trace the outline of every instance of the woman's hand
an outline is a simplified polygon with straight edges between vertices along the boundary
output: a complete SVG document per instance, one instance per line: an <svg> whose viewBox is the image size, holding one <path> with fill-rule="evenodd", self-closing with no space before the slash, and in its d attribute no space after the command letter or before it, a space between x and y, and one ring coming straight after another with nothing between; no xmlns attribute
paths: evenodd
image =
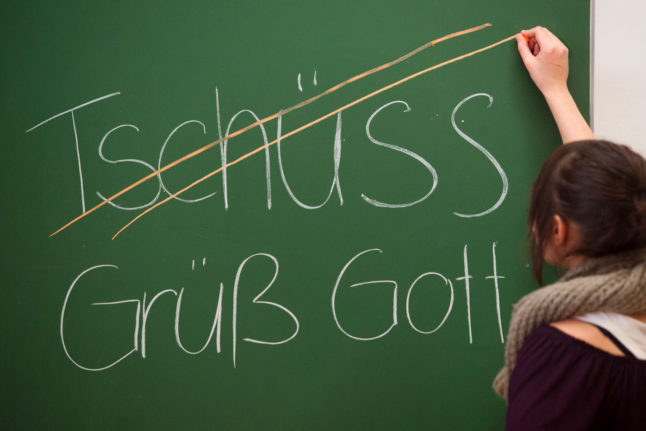
<svg viewBox="0 0 646 431"><path fill-rule="evenodd" d="M547 101L564 143L580 140L594 139L594 135L579 110L567 87L568 69L568 50L562 42L548 30L541 26L528 30L524 30L516 36L519 53L532 79Z"/></svg>
<svg viewBox="0 0 646 431"><path fill-rule="evenodd" d="M568 64L568 49L562 42L547 29L539 26L529 30L524 30L516 36L519 53L533 81L545 97L558 93L567 92ZM525 37L529 38L529 42L526 41Z"/></svg>

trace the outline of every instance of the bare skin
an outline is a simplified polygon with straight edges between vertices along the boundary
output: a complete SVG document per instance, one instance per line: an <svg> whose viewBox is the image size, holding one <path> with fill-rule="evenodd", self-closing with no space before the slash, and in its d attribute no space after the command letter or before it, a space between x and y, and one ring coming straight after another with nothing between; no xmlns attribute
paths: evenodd
<svg viewBox="0 0 646 431"><path fill-rule="evenodd" d="M552 113L562 138L563 143L587 139L594 139L594 134L580 112L567 87L567 79L569 70L568 61L568 49L562 42L547 29L539 26L529 30L524 30L516 36L519 53L532 79L545 98ZM526 41L523 35L529 38L529 42Z"/></svg>
<svg viewBox="0 0 646 431"><path fill-rule="evenodd" d="M624 354L617 348L615 344L599 331L595 326L577 319L569 319L552 323L551 326L556 328L570 336L585 342L599 349L616 356L624 356ZM645 323L646 323L646 315L642 314L641 315L630 316Z"/></svg>
<svg viewBox="0 0 646 431"><path fill-rule="evenodd" d="M545 98L552 113L564 144L579 140L595 139L594 134L580 112L567 87L568 68L568 51L564 44L548 30L541 26L528 30L524 30L516 36L519 53L532 79ZM550 264L569 269L585 261L585 256L570 253L579 243L581 236L580 231L576 223L564 220L560 215L554 215L553 227L545 249L544 260ZM551 325L570 336L616 356L624 356L622 352L604 335L594 325L575 319L569 319L552 323ZM646 324L646 313L630 316ZM522 36L528 37L529 42Z"/></svg>

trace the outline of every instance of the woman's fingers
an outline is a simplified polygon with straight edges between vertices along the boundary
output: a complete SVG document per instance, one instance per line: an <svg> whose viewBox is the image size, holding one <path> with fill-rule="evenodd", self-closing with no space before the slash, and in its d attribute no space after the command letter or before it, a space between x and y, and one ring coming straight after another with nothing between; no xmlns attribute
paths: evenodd
<svg viewBox="0 0 646 431"><path fill-rule="evenodd" d="M540 26L538 26L528 30L523 30L522 33L526 36L530 38L530 40L534 39L540 45L549 43L553 42L554 37L551 32L545 28Z"/></svg>
<svg viewBox="0 0 646 431"><path fill-rule="evenodd" d="M528 30L523 30L517 37L518 49L522 59L532 79L543 94L550 93L556 90L560 91L566 87L568 71L568 56L567 49L563 43L548 30L543 27L538 26Z"/></svg>
<svg viewBox="0 0 646 431"><path fill-rule="evenodd" d="M535 56L539 54L542 51L550 51L554 49L562 49L566 47L556 36L547 29L541 26L538 26L531 29L522 31L521 33L530 39L529 44L531 49Z"/></svg>
<svg viewBox="0 0 646 431"><path fill-rule="evenodd" d="M533 59L533 54L528 44L528 43L520 32L519 34L516 35L517 44L519 53L528 70Z"/></svg>

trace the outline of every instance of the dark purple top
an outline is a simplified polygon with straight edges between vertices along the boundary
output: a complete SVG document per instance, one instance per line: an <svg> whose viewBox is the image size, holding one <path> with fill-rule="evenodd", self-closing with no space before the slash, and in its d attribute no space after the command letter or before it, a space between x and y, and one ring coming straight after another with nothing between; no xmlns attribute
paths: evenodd
<svg viewBox="0 0 646 431"><path fill-rule="evenodd" d="M572 337L547 324L534 330L526 340L519 352L516 366L511 376L506 431L559 430L603 430L646 431L646 360L615 356Z"/></svg>

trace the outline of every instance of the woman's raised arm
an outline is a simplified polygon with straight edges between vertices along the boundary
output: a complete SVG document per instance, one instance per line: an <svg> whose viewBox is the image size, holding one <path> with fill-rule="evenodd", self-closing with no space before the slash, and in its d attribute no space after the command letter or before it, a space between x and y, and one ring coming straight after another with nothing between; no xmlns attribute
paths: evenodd
<svg viewBox="0 0 646 431"><path fill-rule="evenodd" d="M594 134L580 112L567 87L568 67L568 49L562 42L547 29L539 26L529 30L524 30L516 36L519 53L532 79L545 98L552 113L562 138L563 143L594 138Z"/></svg>

